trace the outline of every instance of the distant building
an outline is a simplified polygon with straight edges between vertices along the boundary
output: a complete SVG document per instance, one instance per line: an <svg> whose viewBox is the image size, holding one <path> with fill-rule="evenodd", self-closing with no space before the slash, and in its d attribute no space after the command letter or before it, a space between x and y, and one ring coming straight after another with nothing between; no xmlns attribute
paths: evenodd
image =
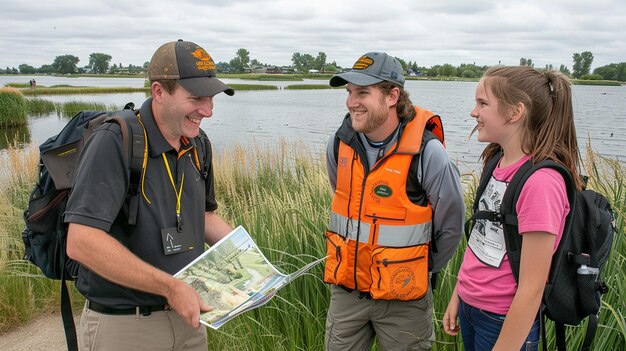
<svg viewBox="0 0 626 351"><path fill-rule="evenodd" d="M271 74L282 74L283 72L280 67L276 66L267 66L266 68L266 72L264 73Z"/></svg>

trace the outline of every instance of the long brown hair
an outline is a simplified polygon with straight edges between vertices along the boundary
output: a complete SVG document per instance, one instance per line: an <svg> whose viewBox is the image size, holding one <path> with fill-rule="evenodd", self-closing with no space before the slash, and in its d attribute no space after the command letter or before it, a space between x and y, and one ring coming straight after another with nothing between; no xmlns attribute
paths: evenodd
<svg viewBox="0 0 626 351"><path fill-rule="evenodd" d="M580 159L573 114L571 87L568 78L559 72L553 71L540 72L528 66L496 66L487 70L482 79L498 101L500 114L505 116L520 102L524 104L526 113L522 123L521 145L523 153L530 154L534 163L547 159L559 162L569 169L576 186L580 190L583 184L578 171ZM486 147L481 156L485 162L495 155L500 149L499 145L492 143Z"/></svg>

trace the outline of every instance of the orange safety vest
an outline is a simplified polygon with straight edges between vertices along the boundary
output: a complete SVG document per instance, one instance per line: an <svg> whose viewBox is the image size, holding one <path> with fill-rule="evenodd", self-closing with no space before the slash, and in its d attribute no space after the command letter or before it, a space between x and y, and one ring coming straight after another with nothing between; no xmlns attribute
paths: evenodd
<svg viewBox="0 0 626 351"><path fill-rule="evenodd" d="M428 265L429 246L432 234L432 210L429 203L423 206L412 203L406 193L407 178L412 159L420 150L424 128L430 129L443 143L443 130L440 117L415 106L416 116L406 126L396 142L372 168L369 172L365 170L359 155L343 141L339 142L336 191L333 198L329 229L326 233L327 258L325 263L324 282L370 293L373 299L394 300L412 300L422 298L428 290Z"/></svg>

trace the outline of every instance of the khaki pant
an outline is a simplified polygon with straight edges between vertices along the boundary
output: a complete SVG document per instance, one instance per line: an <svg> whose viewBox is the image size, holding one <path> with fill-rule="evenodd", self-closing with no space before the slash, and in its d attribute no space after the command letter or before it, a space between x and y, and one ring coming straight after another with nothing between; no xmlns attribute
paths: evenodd
<svg viewBox="0 0 626 351"><path fill-rule="evenodd" d="M419 300L408 301L382 300L359 298L359 292L354 291L350 293L335 285L331 285L331 299L326 321L326 330L325 343L327 351L362 351L370 349L374 341L374 336L378 338L380 349L385 351L402 350L430 350L434 335L432 316L433 310L433 299L430 287L425 297Z"/></svg>
<svg viewBox="0 0 626 351"><path fill-rule="evenodd" d="M148 316L124 315L111 315L103 314L90 310L85 307L82 314L78 331L79 347L81 351L100 351L161 350L207 350L207 341L206 328L203 324L197 329L191 327L184 323L177 313L171 310L155 312Z"/></svg>

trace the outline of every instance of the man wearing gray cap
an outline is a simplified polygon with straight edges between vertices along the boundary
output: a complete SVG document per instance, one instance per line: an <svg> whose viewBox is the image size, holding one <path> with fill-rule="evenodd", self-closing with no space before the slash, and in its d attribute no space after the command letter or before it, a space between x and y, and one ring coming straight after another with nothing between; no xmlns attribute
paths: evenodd
<svg viewBox="0 0 626 351"><path fill-rule="evenodd" d="M325 234L327 251L323 281L330 284L331 300L327 316L325 345L327 350L365 350L371 347L376 336L383 350L429 350L434 337L432 321L433 305L431 274L442 268L454 253L460 240L464 216L464 206L458 171L447 155L444 146L443 129L440 117L412 104L404 87L405 82L402 67L396 59L383 52L370 52L360 57L349 72L334 75L330 80L331 87L346 85L348 111L340 128L329 142L327 152L327 169L333 195L329 227Z"/></svg>
<svg viewBox="0 0 626 351"><path fill-rule="evenodd" d="M145 146L135 225L129 223L132 207L127 199L129 188L129 170L127 153L119 124L106 122L91 135L80 156L64 220L68 223L67 254L81 264L75 286L87 300L81 318L79 332L79 347L84 350L207 350L206 329L199 324L199 314L211 308L203 303L193 288L172 276L203 252L205 243L213 244L233 229L216 214L217 202L215 198L211 144L200 126L202 119L212 117L213 96L222 92L233 96L234 91L216 78L215 62L203 48L191 42L179 40L161 45L153 55L148 68L152 97L146 100L136 114L144 128Z"/></svg>

